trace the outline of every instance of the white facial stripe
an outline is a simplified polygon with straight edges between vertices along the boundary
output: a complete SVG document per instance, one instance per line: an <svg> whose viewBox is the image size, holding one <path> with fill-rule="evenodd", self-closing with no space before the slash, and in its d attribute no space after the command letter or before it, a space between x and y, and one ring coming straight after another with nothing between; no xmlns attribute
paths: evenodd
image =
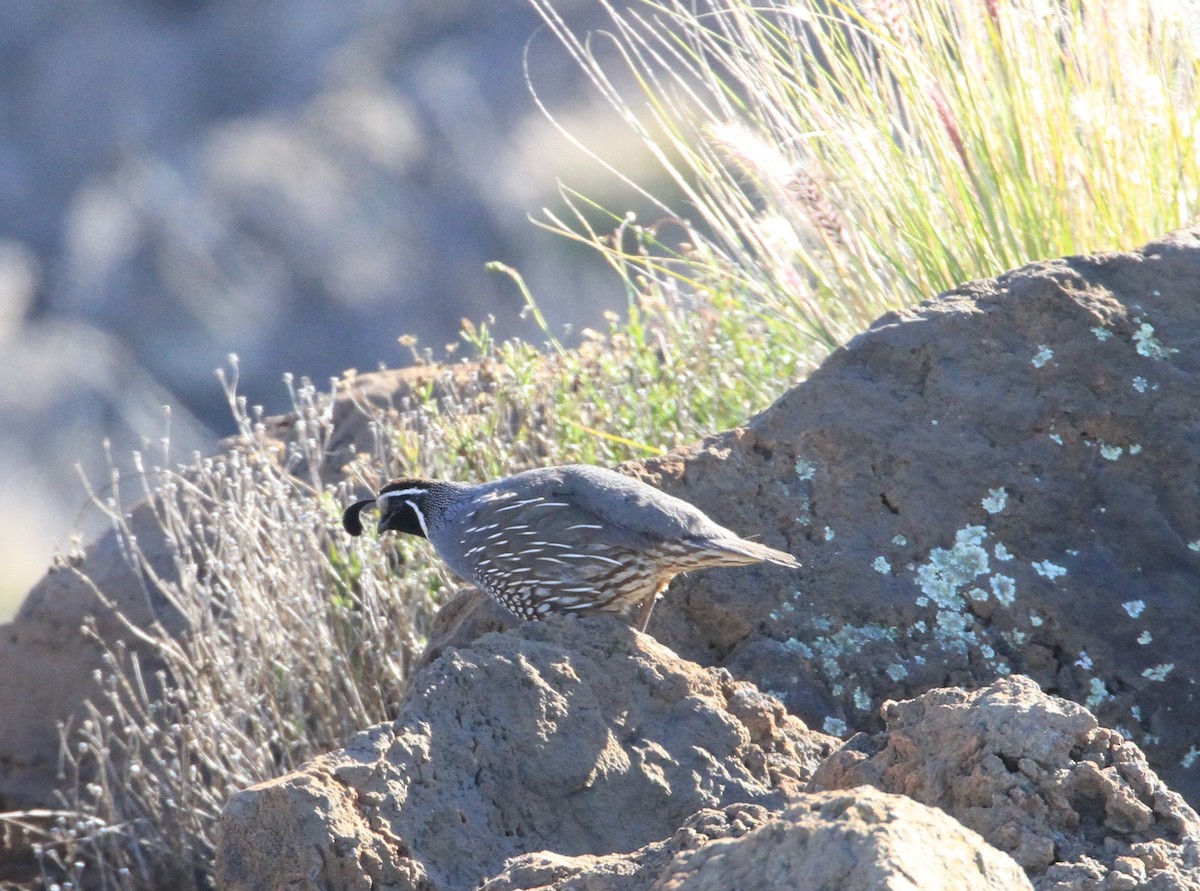
<svg viewBox="0 0 1200 891"><path fill-rule="evenodd" d="M382 493L377 496L377 501L380 503L381 509L383 504L392 498L399 497L424 494L427 490L420 488L409 488L411 489L393 490Z"/></svg>
<svg viewBox="0 0 1200 891"><path fill-rule="evenodd" d="M406 504L411 507L417 518L422 531L427 539L429 537L425 519L422 513L414 501L410 500L406 500Z"/></svg>

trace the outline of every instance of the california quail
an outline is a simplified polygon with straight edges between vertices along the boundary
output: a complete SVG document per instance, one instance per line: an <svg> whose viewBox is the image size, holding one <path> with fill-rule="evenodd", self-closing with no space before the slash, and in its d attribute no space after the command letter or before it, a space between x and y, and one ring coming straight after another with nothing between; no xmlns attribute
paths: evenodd
<svg viewBox="0 0 1200 891"><path fill-rule="evenodd" d="M676 574L704 567L743 565L766 561L788 567L801 565L792 555L744 539L716 523L692 505L630 477L593 466L571 465L532 470L480 485L407 478L388 482L375 498L357 502L344 511L343 526L353 536L362 534L361 511L372 504L379 506L378 532L390 530L426 537L453 572L488 592L520 619L537 619L549 611L602 611L626 613L640 605L636 627L644 632L656 599Z"/></svg>

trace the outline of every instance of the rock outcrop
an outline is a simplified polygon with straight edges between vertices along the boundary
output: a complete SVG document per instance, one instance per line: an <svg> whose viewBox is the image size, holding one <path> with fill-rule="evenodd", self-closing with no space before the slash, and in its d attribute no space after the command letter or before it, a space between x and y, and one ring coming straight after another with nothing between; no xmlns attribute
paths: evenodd
<svg viewBox="0 0 1200 891"><path fill-rule="evenodd" d="M471 650L447 652L419 674L396 722L363 733L345 750L234 796L223 815L217 877L222 888L445 889L483 885L487 890L694 891L736 888L1022 888L1061 891L1200 888L1200 816L1156 777L1135 745L1100 727L1086 708L1042 693L1028 677L1005 678L971 695L948 688L884 707L889 729L878 737L858 736L825 758L831 741L786 716L775 701L715 669L701 669L607 618L558 619L484 637Z"/></svg>
<svg viewBox="0 0 1200 891"><path fill-rule="evenodd" d="M1100 721L1138 743L1167 784L1194 804L1200 802L1199 649L1194 604L1200 585L1200 230L1183 230L1131 252L1074 257L1040 263L963 287L911 310L886 315L745 427L631 468L655 484L698 505L736 531L798 555L805 569L715 570L678 579L650 622L649 632L687 658L720 666L774 694L812 726L832 731L879 730L878 705L948 685L976 688L1010 672L1029 675L1045 690L1086 705Z"/></svg>
<svg viewBox="0 0 1200 891"><path fill-rule="evenodd" d="M734 681L724 670L699 668L611 618L554 617L512 633L484 635L470 648L447 652L413 679L396 722L359 733L342 752L318 759L299 772L237 794L222 817L217 879L228 890L282 887L444 889L473 888L518 854L546 850L569 856L631 851L670 836L696 811L738 804L760 805L776 811L801 789L836 741L811 731L751 685Z"/></svg>
<svg viewBox="0 0 1200 891"><path fill-rule="evenodd" d="M782 889L835 888L841 891L879 891L883 889L964 889L1018 891L1032 887L1016 863L936 808L925 807L904 796L888 795L869 788L845 793L818 793L809 795L742 839L717 841L676 859L655 884L664 891L727 891L731 889Z"/></svg>
<svg viewBox="0 0 1200 891"><path fill-rule="evenodd" d="M1200 816L1150 770L1141 751L1114 731L1099 726L1093 715L1079 705L1043 694L1031 679L1013 676L970 694L957 689L936 689L911 701L885 704L886 730L877 736L858 735L820 766L810 786L811 790L852 789L868 784L939 808L1016 860L1043 888L1136 887L1144 881L1159 889L1200 887Z"/></svg>
<svg viewBox="0 0 1200 891"><path fill-rule="evenodd" d="M865 787L852 792L806 794L775 817L763 814L763 809L737 805L722 812L704 811L689 820L671 839L629 854L604 857L565 857L547 852L517 858L500 874L485 884L480 891L525 891L529 889L607 891L729 891L733 889L783 889L835 888L839 891L921 891L934 888L1015 891L1033 887L1016 863L937 809L926 807L908 798Z"/></svg>

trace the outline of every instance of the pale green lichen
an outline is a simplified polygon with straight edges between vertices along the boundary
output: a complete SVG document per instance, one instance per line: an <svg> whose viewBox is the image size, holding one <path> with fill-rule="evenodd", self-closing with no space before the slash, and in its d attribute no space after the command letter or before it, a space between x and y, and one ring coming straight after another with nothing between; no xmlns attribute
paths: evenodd
<svg viewBox="0 0 1200 891"><path fill-rule="evenodd" d="M869 685L859 683L860 679L844 667L847 660L864 652L871 644L880 642L895 643L899 633L896 628L880 624L859 626L847 625L829 634L832 624L827 618L813 620L812 626L819 634L806 643L794 638L785 641L784 646L821 670L830 681L830 691L837 697L856 686L865 688Z"/></svg>
<svg viewBox="0 0 1200 891"><path fill-rule="evenodd" d="M1135 376L1132 381L1133 388L1139 393L1145 393L1147 388L1147 379L1141 376Z"/></svg>
<svg viewBox="0 0 1200 891"><path fill-rule="evenodd" d="M1154 335L1154 327L1148 323L1143 322L1132 338L1135 344L1138 354L1147 357L1157 359L1165 359L1178 352L1175 348L1165 347Z"/></svg>
<svg viewBox="0 0 1200 891"><path fill-rule="evenodd" d="M1038 351L1031 360L1031 364L1036 368L1041 368L1049 362L1053 357L1053 352L1048 346L1039 344Z"/></svg>
<svg viewBox="0 0 1200 891"><path fill-rule="evenodd" d="M778 621L785 614L795 612L796 607L793 603L785 601L786 602L781 603L777 609L770 612L769 615L772 620Z"/></svg>
<svg viewBox="0 0 1200 891"><path fill-rule="evenodd" d="M984 526L968 526L956 531L955 546L951 549L936 548L931 551L927 562L917 569L917 583L923 595L916 600L917 605L923 606L931 603L937 607L934 636L941 641L952 645L960 652L976 640L961 589L989 570L988 553L981 545L987 534Z"/></svg>
<svg viewBox="0 0 1200 891"><path fill-rule="evenodd" d="M1200 749L1193 744L1180 760L1180 766L1185 769L1189 769L1195 762L1200 755Z"/></svg>
<svg viewBox="0 0 1200 891"><path fill-rule="evenodd" d="M1122 607L1131 618L1136 618L1140 616L1144 610L1146 605L1144 600L1138 599L1127 601L1122 603Z"/></svg>
<svg viewBox="0 0 1200 891"><path fill-rule="evenodd" d="M1006 505L1008 494L1004 488L989 489L988 495L981 500L982 507L990 514L997 514L1003 511Z"/></svg>
<svg viewBox="0 0 1200 891"><path fill-rule="evenodd" d="M1153 641L1153 636L1149 630L1143 630L1139 635L1136 642L1143 646L1147 645Z"/></svg>
<svg viewBox="0 0 1200 891"><path fill-rule="evenodd" d="M824 529L824 540L828 542L833 540L835 536L834 530L831 527L827 526Z"/></svg>
<svg viewBox="0 0 1200 891"><path fill-rule="evenodd" d="M824 719L822 727L825 733L837 737L841 737L846 734L848 729L845 721L836 717L828 716Z"/></svg>
<svg viewBox="0 0 1200 891"><path fill-rule="evenodd" d="M1112 335L1111 331L1101 326L1093 326L1090 330L1099 341L1103 342L1109 339Z"/></svg>
<svg viewBox="0 0 1200 891"><path fill-rule="evenodd" d="M1104 683L1100 678L1092 678L1089 683L1089 694L1086 699L1085 703L1087 707L1093 711L1105 702L1113 699L1112 695L1108 692Z"/></svg>
<svg viewBox="0 0 1200 891"><path fill-rule="evenodd" d="M1010 606L1015 602L1016 594L1016 584L1014 578L998 574L991 577L990 582L993 595L999 604L1006 606Z"/></svg>
<svg viewBox="0 0 1200 891"><path fill-rule="evenodd" d="M891 570L891 566L888 560L882 556L878 556L873 562L872 566L875 571L884 575L889 574Z"/></svg>
<svg viewBox="0 0 1200 891"><path fill-rule="evenodd" d="M1031 611L1028 616L1029 622L1032 627L1041 627L1044 623L1044 619L1039 615Z"/></svg>
<svg viewBox="0 0 1200 891"><path fill-rule="evenodd" d="M871 699L869 694L861 687L856 687L853 694L853 700L856 708L862 711L869 711L871 704Z"/></svg>
<svg viewBox="0 0 1200 891"><path fill-rule="evenodd" d="M1164 681L1174 668L1174 663L1161 663L1150 668L1143 670L1142 676L1154 682L1160 682Z"/></svg>
<svg viewBox="0 0 1200 891"><path fill-rule="evenodd" d="M1124 448L1117 446L1113 446L1100 442L1099 449L1102 456L1107 460L1114 461L1118 460L1124 452Z"/></svg>
<svg viewBox="0 0 1200 891"><path fill-rule="evenodd" d="M807 460L798 457L795 462L794 467L797 477L802 481L808 481L813 479L817 470L816 464Z"/></svg>
<svg viewBox="0 0 1200 891"><path fill-rule="evenodd" d="M997 561L1004 562L1010 561L1014 558L1003 543L997 543L993 550L994 555Z"/></svg>
<svg viewBox="0 0 1200 891"><path fill-rule="evenodd" d="M812 660L814 656L814 651L811 647L798 639L794 637L790 637L789 639L783 642L784 647L797 653L807 660Z"/></svg>
<svg viewBox="0 0 1200 891"><path fill-rule="evenodd" d="M1200 538L1188 543L1187 547L1194 552L1200 552Z"/></svg>
<svg viewBox="0 0 1200 891"><path fill-rule="evenodd" d="M1143 445L1134 443L1129 446L1129 454L1132 456L1138 455L1143 449Z"/></svg>
<svg viewBox="0 0 1200 891"><path fill-rule="evenodd" d="M898 682L907 677L909 673L907 668L903 664L897 663L891 663L884 671L893 681Z"/></svg>
<svg viewBox="0 0 1200 891"><path fill-rule="evenodd" d="M1031 563L1033 569L1041 576L1050 580L1054 579L1067 574L1067 569L1061 566L1047 560L1036 562Z"/></svg>
<svg viewBox="0 0 1200 891"><path fill-rule="evenodd" d="M902 547L907 545L907 540L905 536L901 534L898 534L892 538L892 543L897 546Z"/></svg>

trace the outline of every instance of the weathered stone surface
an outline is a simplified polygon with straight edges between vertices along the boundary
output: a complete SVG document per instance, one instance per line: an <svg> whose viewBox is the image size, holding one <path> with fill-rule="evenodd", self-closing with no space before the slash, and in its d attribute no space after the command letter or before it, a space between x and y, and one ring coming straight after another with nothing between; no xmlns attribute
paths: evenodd
<svg viewBox="0 0 1200 891"><path fill-rule="evenodd" d="M508 634L487 634L466 650L449 650L414 678L396 723L359 733L343 752L318 759L299 772L235 795L223 813L217 875L222 888L468 888L500 870L508 857L545 849L569 856L629 851L668 837L696 811L744 802L777 809L802 787L834 742L785 714L777 702L717 669L701 669L611 618L555 617Z"/></svg>
<svg viewBox="0 0 1200 891"><path fill-rule="evenodd" d="M939 811L901 796L888 795L866 787L845 792L811 794L786 809L780 816L739 839L719 840L678 858L653 886L662 891L727 891L731 889L785 889L834 888L844 891L920 891L933 888L1014 891L1032 887L1018 865L1008 856L989 846L980 836Z"/></svg>
<svg viewBox="0 0 1200 891"><path fill-rule="evenodd" d="M935 690L910 701L884 705L887 730L875 737L859 736L820 765L810 787L815 790L846 789L867 784L938 807L985 838L992 845L1008 853L1045 889L1129 888L1122 877L1139 875L1154 888L1200 888L1200 816L1153 773L1139 749L1115 732L1099 726L1086 708L1042 693L1031 679L1013 676L972 694L954 688Z"/></svg>
<svg viewBox="0 0 1200 891"><path fill-rule="evenodd" d="M481 891L641 891L710 891L830 888L845 891L860 889L991 889L1011 891L1032 887L1017 863L987 844L981 837L939 811L907 798L864 787L850 791L807 794L774 817L761 809L739 806L696 814L670 839L632 852L601 857L565 857L548 851L521 856L482 887Z"/></svg>
<svg viewBox="0 0 1200 891"><path fill-rule="evenodd" d="M670 838L649 844L632 852L597 856L588 855L566 856L547 851L521 855L509 861L502 872L485 883L479 891L522 891L528 889L563 891L639 891L650 886L680 853L695 850L716 839L739 838L772 820L772 813L760 805L736 804L720 809L704 809L691 816Z"/></svg>

